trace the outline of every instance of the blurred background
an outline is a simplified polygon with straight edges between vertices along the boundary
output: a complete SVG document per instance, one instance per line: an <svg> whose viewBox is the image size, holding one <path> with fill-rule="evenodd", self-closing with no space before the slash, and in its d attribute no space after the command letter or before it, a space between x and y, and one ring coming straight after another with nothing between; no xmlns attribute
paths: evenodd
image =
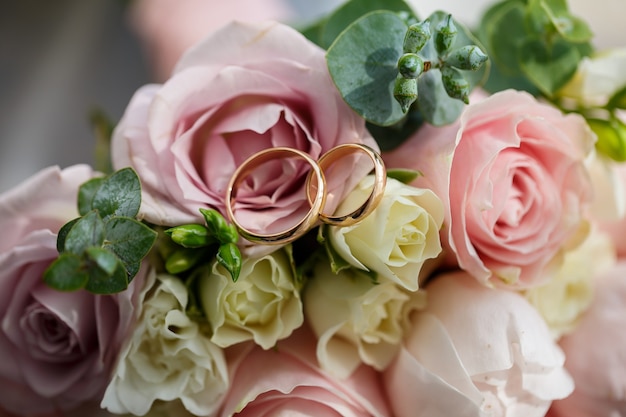
<svg viewBox="0 0 626 417"><path fill-rule="evenodd" d="M95 139L88 116L92 110L100 110L114 121L118 120L134 91L143 84L161 81L166 78L182 50L234 17L241 20L275 19L297 26L313 20L338 5L340 0L60 0L53 1L29 0L0 0L0 192L7 190L43 168L52 165L64 167L78 163L93 163ZM572 11L589 22L596 34L595 42L598 47L626 46L626 26L620 21L626 10L626 0L569 0ZM411 0L420 18L438 9L448 11L471 28L475 27L481 13L494 0Z"/></svg>

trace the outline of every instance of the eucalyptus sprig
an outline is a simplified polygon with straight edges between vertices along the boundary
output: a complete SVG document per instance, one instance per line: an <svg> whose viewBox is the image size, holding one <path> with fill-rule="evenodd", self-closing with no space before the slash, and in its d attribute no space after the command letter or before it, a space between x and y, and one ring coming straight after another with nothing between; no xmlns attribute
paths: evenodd
<svg viewBox="0 0 626 417"><path fill-rule="evenodd" d="M166 270L172 274L179 274L189 270L200 263L204 259L210 259L215 258L230 274L235 283L238 278L241 270L242 256L237 244L239 235L234 225L228 223L220 213L213 209L199 209L205 220L205 225L191 224L177 226L164 231L180 247L167 257L165 264Z"/></svg>
<svg viewBox="0 0 626 417"><path fill-rule="evenodd" d="M111 294L125 290L139 270L142 259L148 254L156 239L157 233L149 227L136 219L141 203L141 186L137 174L130 168L124 168L106 177L94 178L81 186L78 195L78 211L81 216L65 224L58 233L57 244L59 256L47 269L44 274L44 280L49 286L62 291L72 291L84 289L97 294Z"/></svg>

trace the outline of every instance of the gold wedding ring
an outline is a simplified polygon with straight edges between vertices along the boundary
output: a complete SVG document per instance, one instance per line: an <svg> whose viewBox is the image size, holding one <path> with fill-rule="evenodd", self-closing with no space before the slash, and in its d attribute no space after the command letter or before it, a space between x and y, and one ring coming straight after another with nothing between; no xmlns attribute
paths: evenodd
<svg viewBox="0 0 626 417"><path fill-rule="evenodd" d="M227 188L226 207L228 215L242 237L252 242L268 244L285 244L293 241L307 232L317 223L319 214L326 201L326 182L320 166L306 153L296 149L285 147L277 147L263 150L251 156L238 167L231 178ZM252 232L241 225L235 216L233 207L236 197L236 190L243 181L256 169L263 164L276 159L298 157L303 159L311 166L312 170L307 179L306 185L308 189L312 174L314 174L317 181L317 188L315 198L309 201L311 207L303 219L287 230L271 234L261 234ZM307 190L307 196L311 193Z"/></svg>
<svg viewBox="0 0 626 417"><path fill-rule="evenodd" d="M372 190L367 200L357 209L345 215L335 216L330 216L323 213L324 205L319 213L319 219L324 223L335 226L349 226L357 223L369 215L378 205L383 197L386 184L386 172L384 163L381 157L375 150L368 146L361 144L354 144L350 143L336 146L328 151L319 158L317 163L323 171L339 159L355 152L363 152L372 160L374 167L374 182ZM307 194L310 204L314 202L311 197L310 193L312 177L309 175L306 188Z"/></svg>

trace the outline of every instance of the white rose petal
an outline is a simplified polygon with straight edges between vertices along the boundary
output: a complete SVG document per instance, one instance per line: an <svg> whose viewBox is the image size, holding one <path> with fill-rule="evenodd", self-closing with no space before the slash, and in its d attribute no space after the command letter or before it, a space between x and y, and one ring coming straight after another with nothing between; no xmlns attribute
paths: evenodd
<svg viewBox="0 0 626 417"><path fill-rule="evenodd" d="M318 339L317 356L322 368L341 378L346 378L363 362L378 370L384 370L394 357L402 341L410 309L423 307L425 303L424 293L420 292L411 294L402 290L395 284L389 281L378 284L373 283L368 276L348 270L335 275L327 264L320 263L317 267L313 278L309 281L304 295L306 317Z"/></svg>
<svg viewBox="0 0 626 417"><path fill-rule="evenodd" d="M593 279L612 267L616 262L616 252L611 240L607 235L594 230L581 245L565 254L564 261L556 276L545 285L528 290L525 295L528 300L540 313L548 325L555 339L573 330L581 316L591 304L593 297Z"/></svg>
<svg viewBox="0 0 626 417"><path fill-rule="evenodd" d="M101 406L115 413L131 413L137 415L146 415L156 400L171 401L179 399L188 411L196 415L207 415L215 411L228 387L228 378L226 364L222 350L199 331L198 324L192 321L185 313L189 295L185 286L178 278L166 275L159 275L156 285L144 303L140 324L135 330L128 345L121 355L121 359L111 382L107 388Z"/></svg>
<svg viewBox="0 0 626 417"><path fill-rule="evenodd" d="M214 264L210 273L206 274L199 279L199 297L213 332L211 340L219 346L225 347L248 340L252 340L263 348L268 349L274 346L278 340L285 338L302 325L304 319L298 285L295 281L290 260L285 250L279 250L258 258L244 258L238 280L234 282L228 272L218 263Z"/></svg>
<svg viewBox="0 0 626 417"><path fill-rule="evenodd" d="M355 225L347 227L329 227L331 244L341 257L355 267L376 272L380 278L389 280L411 291L417 291L419 274L425 261L437 257L441 252L439 232L443 222L444 210L440 199L430 190L412 187L390 178L387 182L384 196L378 207L365 219ZM349 211L345 208L361 204L369 196L373 181L373 176L367 176L340 205L338 212Z"/></svg>

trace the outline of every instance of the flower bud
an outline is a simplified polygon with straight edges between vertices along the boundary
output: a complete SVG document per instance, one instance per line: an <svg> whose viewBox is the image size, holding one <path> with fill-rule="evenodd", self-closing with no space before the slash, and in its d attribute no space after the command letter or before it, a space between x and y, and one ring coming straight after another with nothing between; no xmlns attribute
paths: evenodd
<svg viewBox="0 0 626 417"><path fill-rule="evenodd" d="M188 224L171 228L165 231L175 243L186 248L197 248L207 246L215 242L216 241L209 233L208 229L204 226L197 224Z"/></svg>
<svg viewBox="0 0 626 417"><path fill-rule="evenodd" d="M408 29L404 41L403 45L403 49L405 53L416 53L422 49L431 36L430 29L430 21L426 20L412 25Z"/></svg>
<svg viewBox="0 0 626 417"><path fill-rule="evenodd" d="M435 34L435 47L440 56L448 52L450 48L456 39L457 34L457 30L455 26L451 15L449 15L444 21L440 22L436 29Z"/></svg>
<svg viewBox="0 0 626 417"><path fill-rule="evenodd" d="M403 112L406 113L409 109L412 104L417 100L418 94L417 80L412 78L408 79L398 75L395 82L394 90L394 97L400 105Z"/></svg>
<svg viewBox="0 0 626 417"><path fill-rule="evenodd" d="M465 104L469 104L469 97L470 87L469 83L458 69L449 66L445 66L441 69L442 77L442 81L447 94L452 98L462 100Z"/></svg>
<svg viewBox="0 0 626 417"><path fill-rule="evenodd" d="M402 55L398 61L398 69L403 78L412 79L418 78L423 71L424 63L422 59L417 54L411 53L407 53Z"/></svg>
<svg viewBox="0 0 626 417"><path fill-rule="evenodd" d="M469 70L476 71L487 61L488 57L477 45L467 45L451 52L445 60L446 64L462 70Z"/></svg>
<svg viewBox="0 0 626 417"><path fill-rule="evenodd" d="M180 248L172 253L167 259L165 263L165 267L168 273L175 275L188 270L195 266L200 260L205 253L202 249L198 249Z"/></svg>

